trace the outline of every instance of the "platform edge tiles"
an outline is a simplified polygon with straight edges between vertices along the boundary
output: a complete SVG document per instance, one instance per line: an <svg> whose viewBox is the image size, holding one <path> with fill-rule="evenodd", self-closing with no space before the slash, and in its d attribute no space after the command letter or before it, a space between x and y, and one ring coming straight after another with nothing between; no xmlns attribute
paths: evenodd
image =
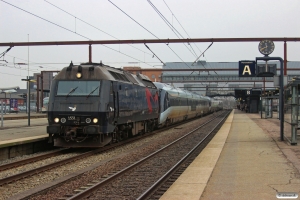
<svg viewBox="0 0 300 200"><path fill-rule="evenodd" d="M44 140L48 140L48 135L46 134L42 134L44 135L37 136L27 137L16 139L7 140L3 141L0 141L0 148L2 148L10 146L14 146L22 144L30 143L39 141Z"/></svg>
<svg viewBox="0 0 300 200"><path fill-rule="evenodd" d="M230 114L221 128L214 137L205 148L179 178L171 186L164 194L160 199L163 200L180 200L187 199L191 200L195 199L199 200L207 184L217 162L224 146L232 124L234 112L234 109Z"/></svg>
<svg viewBox="0 0 300 200"><path fill-rule="evenodd" d="M52 144L48 143L48 135L44 134L42 135L15 139L3 140L5 141L0 141L0 162L4 160L10 159L15 157L20 156L31 154L47 150L52 149Z"/></svg>

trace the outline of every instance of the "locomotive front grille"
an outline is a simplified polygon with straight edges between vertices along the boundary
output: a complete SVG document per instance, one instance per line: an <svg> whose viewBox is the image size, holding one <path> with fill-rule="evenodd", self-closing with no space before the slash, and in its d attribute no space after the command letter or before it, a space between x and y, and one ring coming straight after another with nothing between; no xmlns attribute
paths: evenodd
<svg viewBox="0 0 300 200"><path fill-rule="evenodd" d="M76 130L76 134L79 135L85 134L84 133L84 132L82 128L77 128Z"/></svg>

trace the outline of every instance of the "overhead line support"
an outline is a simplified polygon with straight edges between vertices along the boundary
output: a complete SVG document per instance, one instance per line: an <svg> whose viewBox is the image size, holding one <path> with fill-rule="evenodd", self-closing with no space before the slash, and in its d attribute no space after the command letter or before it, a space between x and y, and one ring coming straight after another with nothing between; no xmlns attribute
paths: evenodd
<svg viewBox="0 0 300 200"><path fill-rule="evenodd" d="M90 41L92 40L84 41L56 41L50 42L52 41L44 42L16 42L0 43L0 46L11 46L9 47L18 46L37 46L58 45L82 45L103 44L134 44L155 43L183 43L210 42L259 42L264 39L269 39L275 42L298 42L300 41L300 37L296 37L298 38L199 38L177 39L152 39L130 40L96 40Z"/></svg>

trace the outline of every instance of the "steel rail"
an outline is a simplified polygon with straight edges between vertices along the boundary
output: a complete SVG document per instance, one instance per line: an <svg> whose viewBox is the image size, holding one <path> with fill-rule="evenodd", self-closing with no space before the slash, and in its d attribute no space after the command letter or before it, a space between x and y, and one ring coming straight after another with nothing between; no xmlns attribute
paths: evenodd
<svg viewBox="0 0 300 200"><path fill-rule="evenodd" d="M47 170L61 166L74 161L77 160L85 158L88 156L95 154L103 150L104 149L99 149L91 151L72 157L59 161L34 169L30 170L17 174L1 179L0 180L0 186L11 182L19 180L23 178L37 174Z"/></svg>
<svg viewBox="0 0 300 200"><path fill-rule="evenodd" d="M156 151L144 158L134 163L120 171L110 176L103 180L96 183L96 182L91 183L93 184L89 184L88 183L89 187L85 187L78 193L66 199L70 200L77 200L82 199L88 196L93 192L97 190L104 185L105 185L109 183L119 177L123 175L128 171L140 165L146 161L164 150L169 147L178 142L192 133L206 125L221 115L219 115L214 118L210 120L181 137L169 144Z"/></svg>
<svg viewBox="0 0 300 200"><path fill-rule="evenodd" d="M175 124L171 126L160 129L156 131L154 131L145 135L142 135L125 140L123 140L119 142L112 145L107 146L91 151L69 158L53 163L30 170L17 174L1 179L0 180L0 186L11 182L19 180L23 178L37 174L66 164L72 162L76 160L79 160L98 153L102 152L107 151L116 147L126 144L130 142L133 142L143 138L149 137L154 134L155 134L159 131L162 131L171 127L180 125L187 122L196 119L194 118L189 120L188 120L181 123ZM9 164L7 164L7 166L3 165L3 170L8 169L7 168ZM18 165L17 161L16 163L15 162L16 166ZM30 158L28 162L30 162ZM22 162L21 160L20 163Z"/></svg>
<svg viewBox="0 0 300 200"><path fill-rule="evenodd" d="M178 162L167 172L156 182L150 187L141 195L136 199L138 200L145 199L151 196L153 192L155 192L156 191L158 186L167 180L169 176L175 172L179 166L185 162L195 151L207 138L209 136L210 136L220 124L228 116L230 112L228 112L224 118L218 123L215 126L198 144L189 152Z"/></svg>
<svg viewBox="0 0 300 200"><path fill-rule="evenodd" d="M0 171L2 171L16 167L30 163L39 161L54 156L70 151L70 149L61 149L48 153L42 155L38 155L33 157L21 160L10 163L5 164L1 165L0 166Z"/></svg>

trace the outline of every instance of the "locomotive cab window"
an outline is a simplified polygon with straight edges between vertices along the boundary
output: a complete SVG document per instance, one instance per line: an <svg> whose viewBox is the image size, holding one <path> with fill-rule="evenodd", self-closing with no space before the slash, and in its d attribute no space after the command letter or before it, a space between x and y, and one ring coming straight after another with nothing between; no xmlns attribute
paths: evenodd
<svg viewBox="0 0 300 200"><path fill-rule="evenodd" d="M100 81L82 81L75 80L73 81L59 81L57 87L57 91L56 95L59 96L99 96L100 85Z"/></svg>

